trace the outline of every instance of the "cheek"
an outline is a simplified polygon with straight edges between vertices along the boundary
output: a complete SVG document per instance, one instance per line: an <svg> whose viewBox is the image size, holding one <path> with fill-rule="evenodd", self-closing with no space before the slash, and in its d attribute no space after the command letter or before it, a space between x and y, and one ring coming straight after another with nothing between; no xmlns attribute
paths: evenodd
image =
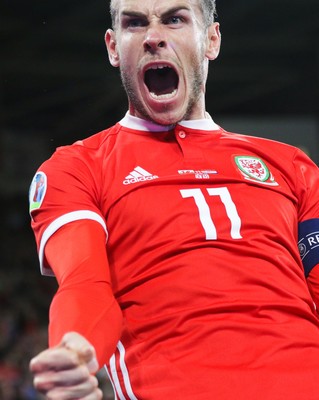
<svg viewBox="0 0 319 400"><path fill-rule="evenodd" d="M136 65L130 54L123 52L120 59L120 67L123 72L128 76L132 78L133 78L134 72L136 72Z"/></svg>
<svg viewBox="0 0 319 400"><path fill-rule="evenodd" d="M169 48L171 48L175 53L178 48L179 46L175 43L177 42L173 40L169 40L167 43Z"/></svg>
<svg viewBox="0 0 319 400"><path fill-rule="evenodd" d="M138 52L136 51L132 51L132 48L123 48L121 54L121 63L122 67L125 67L126 71L129 73L136 75L137 72L139 68L139 63Z"/></svg>

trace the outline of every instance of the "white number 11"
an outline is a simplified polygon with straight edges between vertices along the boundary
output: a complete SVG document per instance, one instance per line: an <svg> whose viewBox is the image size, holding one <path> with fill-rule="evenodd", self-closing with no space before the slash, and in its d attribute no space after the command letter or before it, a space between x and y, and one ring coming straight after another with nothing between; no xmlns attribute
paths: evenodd
<svg viewBox="0 0 319 400"><path fill-rule="evenodd" d="M217 240L217 235L216 228L212 219L208 203L207 202L201 189L198 188L194 189L188 189L180 190L181 194L183 198L194 198L194 200L199 212L199 218L205 232L207 240ZM233 239L241 239L242 237L240 233L241 224L241 220L239 216L235 205L227 188L225 187L221 187L219 188L206 188L207 191L210 196L219 196L221 200L225 207L226 213L231 223L231 230L230 234Z"/></svg>

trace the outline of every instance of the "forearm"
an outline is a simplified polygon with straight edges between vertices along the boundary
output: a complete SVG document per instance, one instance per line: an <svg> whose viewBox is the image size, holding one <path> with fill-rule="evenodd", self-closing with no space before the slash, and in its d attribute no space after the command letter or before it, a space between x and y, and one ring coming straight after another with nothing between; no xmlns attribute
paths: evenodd
<svg viewBox="0 0 319 400"><path fill-rule="evenodd" d="M85 337L95 348L100 367L107 362L114 351L121 334L122 324L122 313L113 295L105 246L105 234L100 225L93 221L84 220L71 223L63 227L51 237L47 244L45 251L46 260L54 272L59 284L59 289L52 302L50 310L49 341L51 347L58 344L65 333L70 332L77 332Z"/></svg>
<svg viewBox="0 0 319 400"><path fill-rule="evenodd" d="M51 304L50 310L49 341L50 346L54 346L58 344L65 333L73 331L77 332L84 336L95 348L100 367L106 363L114 352L117 343L120 338L122 327L122 313L118 305L111 292L109 285L105 282L86 282L84 283L65 287L61 285Z"/></svg>

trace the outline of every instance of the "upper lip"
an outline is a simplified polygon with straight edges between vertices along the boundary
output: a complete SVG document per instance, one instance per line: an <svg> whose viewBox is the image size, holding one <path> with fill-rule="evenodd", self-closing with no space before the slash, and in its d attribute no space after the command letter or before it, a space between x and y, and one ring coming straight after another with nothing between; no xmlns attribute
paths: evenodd
<svg viewBox="0 0 319 400"><path fill-rule="evenodd" d="M172 68L178 76L177 68L176 70L175 66L171 63L166 61L153 61L145 64L142 71L144 75L145 73L145 72L151 69L158 69L168 67L168 68Z"/></svg>

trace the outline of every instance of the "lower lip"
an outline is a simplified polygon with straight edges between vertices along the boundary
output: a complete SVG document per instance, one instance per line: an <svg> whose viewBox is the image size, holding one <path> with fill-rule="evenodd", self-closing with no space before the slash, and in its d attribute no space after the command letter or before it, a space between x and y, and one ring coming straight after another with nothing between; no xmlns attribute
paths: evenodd
<svg viewBox="0 0 319 400"><path fill-rule="evenodd" d="M144 85L144 89L146 94L147 99L151 106L159 106L168 105L171 103L175 102L178 94L178 88L174 90L175 91L170 94L162 95L158 96L151 94L146 85Z"/></svg>
<svg viewBox="0 0 319 400"><path fill-rule="evenodd" d="M168 101L172 99L176 96L177 92L177 89L175 89L172 93L168 94L165 94L157 96L156 94L149 92L150 97L156 101Z"/></svg>

